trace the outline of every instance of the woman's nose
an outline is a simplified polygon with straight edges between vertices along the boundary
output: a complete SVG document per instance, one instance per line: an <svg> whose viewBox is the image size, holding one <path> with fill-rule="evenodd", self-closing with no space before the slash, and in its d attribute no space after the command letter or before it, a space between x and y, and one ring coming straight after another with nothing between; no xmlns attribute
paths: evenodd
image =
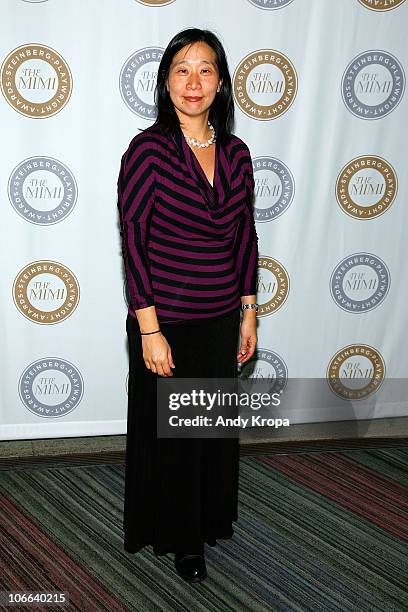
<svg viewBox="0 0 408 612"><path fill-rule="evenodd" d="M200 86L199 76L193 73L192 73L189 78L188 81L188 85L193 89L194 89Z"/></svg>

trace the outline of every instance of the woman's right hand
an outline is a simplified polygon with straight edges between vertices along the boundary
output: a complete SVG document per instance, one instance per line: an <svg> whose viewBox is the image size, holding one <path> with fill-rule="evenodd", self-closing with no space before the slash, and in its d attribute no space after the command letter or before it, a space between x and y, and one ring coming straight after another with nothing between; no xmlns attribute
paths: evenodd
<svg viewBox="0 0 408 612"><path fill-rule="evenodd" d="M160 376L168 377L174 375L170 368L175 368L170 347L166 339L160 331L159 333L150 335L142 335L142 340L143 356L146 367L154 373L156 373Z"/></svg>

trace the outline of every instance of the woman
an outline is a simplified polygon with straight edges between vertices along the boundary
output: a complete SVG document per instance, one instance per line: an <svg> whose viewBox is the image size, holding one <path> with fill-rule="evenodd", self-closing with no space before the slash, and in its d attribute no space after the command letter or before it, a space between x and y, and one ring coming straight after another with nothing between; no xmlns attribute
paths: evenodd
<svg viewBox="0 0 408 612"><path fill-rule="evenodd" d="M216 540L233 536L232 521L237 521L239 449L239 439L198 439L156 438L156 377L232 378L236 376L238 363L247 362L254 353L256 342L256 293L257 239L252 209L254 183L250 153L243 141L231 134L233 103L230 77L224 49L214 33L193 28L182 31L170 41L159 66L156 90L157 121L153 125L134 137L122 158L118 184L118 201L125 268L130 300L126 327L129 346L129 396L124 509L124 549L134 553L149 544L157 556L174 551L176 571L185 579L194 582L206 578L204 543L216 546Z"/></svg>

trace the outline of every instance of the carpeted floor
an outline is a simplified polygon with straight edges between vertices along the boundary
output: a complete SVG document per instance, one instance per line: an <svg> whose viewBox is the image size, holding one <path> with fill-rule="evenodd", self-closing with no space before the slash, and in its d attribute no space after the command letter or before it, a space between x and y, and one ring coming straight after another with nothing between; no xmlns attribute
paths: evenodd
<svg viewBox="0 0 408 612"><path fill-rule="evenodd" d="M156 558L149 547L136 555L127 554L122 547L122 510L124 483L123 464L0 470L0 590L15 591L69 592L69 610L117 612L122 610L179 612L260 611L353 611L364 612L408 610L408 448L390 449L247 457L241 458L239 519L232 539L222 541L214 548L206 546L208 579L196 586L182 582L174 571L172 555ZM17 608L21 610L59 610L55 608Z"/></svg>

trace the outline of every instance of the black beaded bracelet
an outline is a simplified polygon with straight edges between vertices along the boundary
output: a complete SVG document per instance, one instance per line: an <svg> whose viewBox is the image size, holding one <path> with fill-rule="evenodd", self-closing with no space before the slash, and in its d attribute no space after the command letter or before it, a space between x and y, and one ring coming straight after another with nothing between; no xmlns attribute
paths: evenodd
<svg viewBox="0 0 408 612"><path fill-rule="evenodd" d="M159 329L158 330L151 332L140 332L141 335L149 335L158 333L162 330Z"/></svg>

